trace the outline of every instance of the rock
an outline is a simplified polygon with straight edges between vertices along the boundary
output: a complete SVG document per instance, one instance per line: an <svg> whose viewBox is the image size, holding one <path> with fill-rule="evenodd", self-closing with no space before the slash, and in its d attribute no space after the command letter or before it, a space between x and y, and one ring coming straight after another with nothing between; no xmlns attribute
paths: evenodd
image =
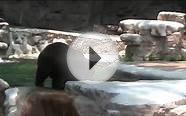
<svg viewBox="0 0 186 116"><path fill-rule="evenodd" d="M5 56L7 51L10 44L9 31L10 33L9 28L9 24L8 23L3 20L5 19L2 19L0 23L0 57L4 57Z"/></svg>
<svg viewBox="0 0 186 116"><path fill-rule="evenodd" d="M38 44L37 43L41 40L42 40L42 36L37 35L35 36L34 36L28 40L28 44L29 44L33 46Z"/></svg>
<svg viewBox="0 0 186 116"><path fill-rule="evenodd" d="M167 37L167 43L168 41L167 45L168 43L168 47L177 47L182 48L182 34L180 32L176 32L168 36Z"/></svg>
<svg viewBox="0 0 186 116"><path fill-rule="evenodd" d="M186 49L184 47L183 49L182 47L181 52L183 58L181 59L186 60Z"/></svg>
<svg viewBox="0 0 186 116"><path fill-rule="evenodd" d="M8 88L9 88L9 84L5 81L2 79L0 79L0 92L2 92Z"/></svg>
<svg viewBox="0 0 186 116"><path fill-rule="evenodd" d="M22 48L21 50L21 45L19 44L13 44L12 47L13 52L14 51L13 55L9 55L9 58L20 58L23 53Z"/></svg>
<svg viewBox="0 0 186 116"><path fill-rule="evenodd" d="M183 36L182 34L182 42L183 48L186 48L186 32Z"/></svg>
<svg viewBox="0 0 186 116"><path fill-rule="evenodd" d="M125 57L124 58L125 54L125 50L121 50L123 51L119 51L119 55L120 61L123 61Z"/></svg>
<svg viewBox="0 0 186 116"><path fill-rule="evenodd" d="M143 40L142 36L141 36L138 34L122 34L121 36L120 34L120 39L126 43L124 44L131 45L141 45L141 44Z"/></svg>
<svg viewBox="0 0 186 116"><path fill-rule="evenodd" d="M111 34L118 35L122 34L122 29L121 31L118 25L106 25L107 34Z"/></svg>
<svg viewBox="0 0 186 116"><path fill-rule="evenodd" d="M144 39L138 34L123 34L119 36L121 37L120 38L127 46L125 50L125 57L124 59L128 61L142 61L144 58L144 53L142 47L142 43Z"/></svg>
<svg viewBox="0 0 186 116"><path fill-rule="evenodd" d="M165 108L166 114L168 114L170 109L173 108L177 108L181 105L185 105L186 101L186 96L185 98L186 92L186 81L180 80L174 80L170 81L148 81L126 82L95 82L91 81L77 82L67 82L66 87L66 91L70 93L75 95L74 97L78 96L82 96L87 98L93 101L95 103L90 103L90 106L94 104L97 104L102 110L107 112L108 116L112 114L112 116L145 116L143 115L152 116L162 116L160 115L156 115L158 110L160 112L164 112L159 109ZM91 114L96 114L97 113L92 110ZM84 110L84 114L88 111Z"/></svg>
<svg viewBox="0 0 186 116"><path fill-rule="evenodd" d="M171 109L169 115L174 116L186 116L186 105L183 105L179 106L173 109Z"/></svg>
<svg viewBox="0 0 186 116"><path fill-rule="evenodd" d="M4 108L5 116L50 116L64 115L65 116L79 116L78 112L76 111L76 107L74 106L74 102L71 96L66 93L65 93L62 91L56 91L48 89L37 88L25 87L19 87L15 88L11 88L6 90L6 98L4 104Z"/></svg>
<svg viewBox="0 0 186 116"><path fill-rule="evenodd" d="M9 28L9 24L7 22L3 21L4 22L0 22L0 42L4 42L9 45L10 44L9 35L9 30L10 32Z"/></svg>
<svg viewBox="0 0 186 116"><path fill-rule="evenodd" d="M142 48L141 50L141 46L137 45L127 45L125 52L125 56L124 60L127 61L143 61L144 59L144 57L142 53L143 53Z"/></svg>
<svg viewBox="0 0 186 116"><path fill-rule="evenodd" d="M23 57L26 58L25 55L28 56L29 54L29 56L33 55L33 58L31 59L35 58L36 55L34 54L37 53L38 55L38 52L42 51L46 46L54 42L59 42L57 41L64 42L67 44L73 43L72 42L73 40L81 34L79 33L67 32L52 30L38 29L32 28L34 29L26 28L10 28L12 35L13 35L12 40L14 44L13 46L12 44L12 49L16 49L18 50L9 57L13 57L19 58ZM15 42L19 40L19 42Z"/></svg>
<svg viewBox="0 0 186 116"><path fill-rule="evenodd" d="M180 23L176 22L167 21L149 20L143 20L127 19L129 20L124 20L120 22L120 25L128 34L123 34L121 35L120 39L124 41L127 45L126 52L126 59L129 60L133 61L152 60L182 60L182 57L181 48L183 48L185 43L183 37L184 37L183 33L184 25ZM140 35L134 34L129 34L130 33L137 33ZM132 38L136 38L136 39L132 39ZM137 39L139 38L141 38L142 39Z"/></svg>
<svg viewBox="0 0 186 116"><path fill-rule="evenodd" d="M48 41L42 40L40 40L38 45L37 43L37 47L39 51L42 51L45 47L49 45Z"/></svg>
<svg viewBox="0 0 186 116"><path fill-rule="evenodd" d="M162 55L162 59L168 61L179 61L183 60L183 54L181 50L181 48L175 47L177 48L171 47L169 47L167 51L167 52Z"/></svg>
<svg viewBox="0 0 186 116"><path fill-rule="evenodd" d="M151 33L151 35L158 36L168 36L166 35L170 34L174 32L181 31L184 29L184 25L180 23L176 22L168 21L152 20L142 20L132 19L128 19L126 20L120 21L119 25L120 25L123 30L130 33L137 33L137 34L144 31L144 30L152 32Z"/></svg>
<svg viewBox="0 0 186 116"><path fill-rule="evenodd" d="M184 40L182 39L183 44L182 42L182 44L184 49L186 49L186 40Z"/></svg>
<svg viewBox="0 0 186 116"><path fill-rule="evenodd" d="M7 89L5 92L5 97L6 95L4 104L5 108L5 116L13 116L16 115L14 116L18 115L17 110L18 110L16 106L17 105L18 93L19 92L18 88L14 88L10 89Z"/></svg>
<svg viewBox="0 0 186 116"><path fill-rule="evenodd" d="M171 21L173 21L181 23L185 25L186 25L186 13L176 12L170 12L162 11L161 13L160 11L157 17L158 20Z"/></svg>
<svg viewBox="0 0 186 116"><path fill-rule="evenodd" d="M101 108L98 104L93 101L95 100L92 100L87 97L86 97L79 95L80 96L75 96L74 99L74 103L76 107L76 108L78 111L80 116L95 116L96 113L96 116L108 116L108 113Z"/></svg>
<svg viewBox="0 0 186 116"><path fill-rule="evenodd" d="M1 42L0 43L0 49L5 49L5 51L8 47L7 43Z"/></svg>
<svg viewBox="0 0 186 116"><path fill-rule="evenodd" d="M17 52L13 53L12 52L10 57L14 57L21 58L22 56L25 58L24 56L27 55L32 56L27 53L31 53L28 51L31 51L31 47L32 47L32 51L33 57L35 57L34 53L38 53L38 51L40 52L47 46L52 43L56 42L60 42L65 43L69 45L70 44L78 37L83 33L68 32L52 30L41 29L33 28L17 28L13 27L9 29L11 30L11 31L13 38L12 36L12 41L15 45L15 47L17 50ZM119 35L109 35L110 38L114 41L121 41ZM24 38L27 40L27 45L22 46ZM17 38L20 38L21 40L22 41L17 43L15 42ZM14 49L13 45L11 48ZM27 49L22 49L25 48ZM17 55L20 54L22 55ZM10 49L9 51L11 51ZM26 54L23 54L24 53Z"/></svg>
<svg viewBox="0 0 186 116"><path fill-rule="evenodd" d="M116 72L110 80L115 81L128 81L145 80L177 80L175 79L181 80L185 80L186 78L186 73L184 69L182 70L177 69L171 70L164 70L156 68L150 67L141 67L136 64L119 64ZM164 67L166 66L161 66ZM174 67L176 67L175 65Z"/></svg>
<svg viewBox="0 0 186 116"><path fill-rule="evenodd" d="M98 25L94 24L93 27L93 31L96 32L105 34L114 35L118 35L122 34L122 29L121 31L118 25L110 25L112 24L108 25Z"/></svg>
<svg viewBox="0 0 186 116"><path fill-rule="evenodd" d="M52 43L59 42L64 43L68 45L68 44L65 39L60 38L62 39L56 39L54 38Z"/></svg>
<svg viewBox="0 0 186 116"><path fill-rule="evenodd" d="M5 96L5 90L9 88L9 84L7 82L2 79L0 79L0 109L2 107Z"/></svg>

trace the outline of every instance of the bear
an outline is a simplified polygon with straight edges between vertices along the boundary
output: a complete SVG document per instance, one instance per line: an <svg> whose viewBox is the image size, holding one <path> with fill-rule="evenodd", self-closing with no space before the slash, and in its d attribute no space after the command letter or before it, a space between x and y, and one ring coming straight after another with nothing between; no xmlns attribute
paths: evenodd
<svg viewBox="0 0 186 116"><path fill-rule="evenodd" d="M52 79L52 88L58 90L63 90L67 81L77 81L77 80L70 71L67 64L67 54L69 46L65 44L60 42L55 42L57 43L53 43L44 48L41 52L38 57L37 64L37 69L36 74L35 85L38 87L44 87L44 82L48 76L49 77ZM84 58L83 54L80 51L75 50L74 53L79 54L77 55L81 58L79 59Z"/></svg>

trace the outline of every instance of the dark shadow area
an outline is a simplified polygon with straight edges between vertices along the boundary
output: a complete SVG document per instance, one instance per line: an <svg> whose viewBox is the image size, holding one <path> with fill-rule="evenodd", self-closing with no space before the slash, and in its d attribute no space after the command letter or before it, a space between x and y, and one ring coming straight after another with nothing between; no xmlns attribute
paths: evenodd
<svg viewBox="0 0 186 116"><path fill-rule="evenodd" d="M53 29L69 31L73 30L74 31L88 31L92 30L94 24L99 25L103 25L112 24L117 25L120 20L130 18L154 19L156 19L157 14L161 11L174 11L185 12L186 2L185 0L137 0L139 1L133 0L128 1L122 0L73 0L69 1L65 0L54 0L56 1L48 0L31 1L29 0L25 1L21 0L14 0L8 1L2 0L4 1L0 1L0 17L4 18L8 22L12 25L18 26L33 27L40 28Z"/></svg>

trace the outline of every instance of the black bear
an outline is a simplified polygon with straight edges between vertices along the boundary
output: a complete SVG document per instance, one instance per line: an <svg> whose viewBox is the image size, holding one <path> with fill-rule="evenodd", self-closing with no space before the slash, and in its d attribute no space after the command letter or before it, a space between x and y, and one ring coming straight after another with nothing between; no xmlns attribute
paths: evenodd
<svg viewBox="0 0 186 116"><path fill-rule="evenodd" d="M55 89L64 89L66 81L75 81L77 80L71 73L68 67L67 62L67 54L69 46L65 44L60 42L56 42L56 43L51 44L46 47L40 54L37 61L37 67L35 85L41 87L45 86L44 85L44 82L48 76L49 77L52 79L52 88ZM85 57L80 52L76 51L81 57Z"/></svg>

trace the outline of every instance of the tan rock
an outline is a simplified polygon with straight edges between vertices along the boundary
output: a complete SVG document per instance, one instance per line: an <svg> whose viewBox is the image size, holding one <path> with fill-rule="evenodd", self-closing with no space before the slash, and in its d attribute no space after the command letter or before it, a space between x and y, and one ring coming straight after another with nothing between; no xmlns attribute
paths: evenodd
<svg viewBox="0 0 186 116"><path fill-rule="evenodd" d="M183 49L184 48L186 48L186 35L183 35L182 40Z"/></svg>
<svg viewBox="0 0 186 116"><path fill-rule="evenodd" d="M172 116L186 116L186 105L182 105L180 106L179 106L169 111L171 112L169 114Z"/></svg>
<svg viewBox="0 0 186 116"><path fill-rule="evenodd" d="M168 36L167 37L168 47L182 47L182 34L180 32L176 32L172 34Z"/></svg>
<svg viewBox="0 0 186 116"><path fill-rule="evenodd" d="M142 35L141 37L139 34L122 34L121 36L120 34L120 39L124 42L125 42L126 45L140 45L143 41Z"/></svg>
<svg viewBox="0 0 186 116"><path fill-rule="evenodd" d="M158 20L171 21L173 21L181 23L185 25L186 25L186 13L176 12L169 12L163 11L159 13L157 17Z"/></svg>
<svg viewBox="0 0 186 116"><path fill-rule="evenodd" d="M184 25L180 23L171 21L152 20L144 20L132 19L129 19L125 20L120 21L120 23L119 24L123 30L124 31L130 33L138 33L136 34L146 31L148 31L146 32L150 31L151 35L156 36L166 36L170 34L175 32L184 30Z"/></svg>

